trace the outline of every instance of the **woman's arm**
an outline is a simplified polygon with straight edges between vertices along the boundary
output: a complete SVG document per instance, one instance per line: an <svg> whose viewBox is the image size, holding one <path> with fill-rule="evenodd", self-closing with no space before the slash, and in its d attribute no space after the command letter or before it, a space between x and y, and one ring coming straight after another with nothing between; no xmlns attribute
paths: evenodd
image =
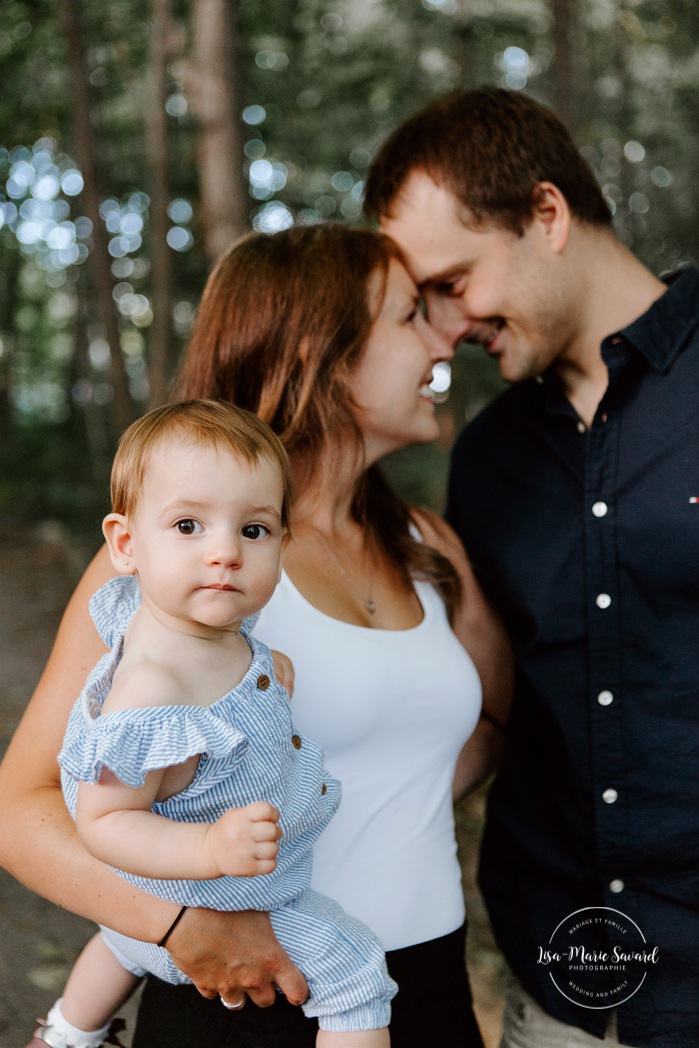
<svg viewBox="0 0 699 1048"><path fill-rule="evenodd" d="M178 912L176 905L140 892L88 854L80 843L62 797L57 760L70 710L89 672L105 650L90 618L87 604L94 591L114 574L104 549L87 569L66 610L48 664L0 766L0 864L27 887L55 903L89 919L109 925L124 934L157 943ZM233 1001L245 991L261 1006L274 1003L276 982L293 1003L300 1003L307 994L306 982L275 939L267 914L219 914L199 909L188 912L167 944L174 960L208 997L220 993Z"/></svg>
<svg viewBox="0 0 699 1048"><path fill-rule="evenodd" d="M495 769L500 757L512 698L513 678L513 659L511 649L501 620L480 589L460 541L453 529L434 513L421 509L413 511L413 516L425 542L447 557L455 568L461 580L462 592L453 625L454 632L470 655L480 676L483 694L483 713L474 732L463 748L458 760L454 782L454 799L459 799L484 782Z"/></svg>

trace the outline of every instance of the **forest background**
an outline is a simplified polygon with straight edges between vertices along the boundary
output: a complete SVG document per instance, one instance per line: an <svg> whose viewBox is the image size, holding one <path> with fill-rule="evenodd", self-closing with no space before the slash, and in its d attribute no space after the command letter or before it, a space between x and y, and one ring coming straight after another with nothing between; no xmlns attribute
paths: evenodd
<svg viewBox="0 0 699 1048"><path fill-rule="evenodd" d="M694 0L99 0L2 0L0 15L0 522L15 526L50 518L99 543L99 522L106 507L108 469L117 435L130 420L164 398L187 339L206 275L226 245L250 228L271 232L295 222L361 221L363 180L376 148L395 125L429 100L463 86L491 83L529 92L564 116L611 203L618 235L658 274L696 257L699 196L695 191L699 141L699 51ZM478 347L461 346L454 363L451 394L440 410L442 437L437 445L401 453L386 464L392 479L408 497L441 508L450 445L457 429L501 387L496 371Z"/></svg>
<svg viewBox="0 0 699 1048"><path fill-rule="evenodd" d="M44 664L64 602L100 537L99 521L107 508L108 474L116 438L128 422L164 398L188 337L207 272L229 243L251 228L271 233L294 222L361 221L363 183L376 148L398 122L432 99L461 87L487 83L525 91L553 107L567 121L610 202L618 235L657 275L697 258L699 214L699 41L695 0L1 0L0 12L0 572L6 598L0 606L0 751L6 744ZM0 1048L24 1043L34 1020L54 999L91 926L37 898L0 870ZM385 463L391 478L407 498L441 509L451 446L457 430L503 386L496 370L479 347L462 345L453 362L449 398L445 373L437 375L441 437L435 445L400 452ZM499 1042L503 967L474 881L483 810L482 793L458 808L457 829L470 924L469 962L481 1025L489 1048Z"/></svg>

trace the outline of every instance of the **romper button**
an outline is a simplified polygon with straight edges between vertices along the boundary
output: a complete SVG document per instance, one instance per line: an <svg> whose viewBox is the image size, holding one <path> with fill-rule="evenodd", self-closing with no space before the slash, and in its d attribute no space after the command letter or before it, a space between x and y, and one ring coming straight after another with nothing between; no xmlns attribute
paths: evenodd
<svg viewBox="0 0 699 1048"><path fill-rule="evenodd" d="M327 786L324 782L321 788L321 795L325 795L327 792Z"/></svg>
<svg viewBox="0 0 699 1048"><path fill-rule="evenodd" d="M624 881L620 879L613 879L609 884L609 888L613 893L618 894L624 890L625 886Z"/></svg>
<svg viewBox="0 0 699 1048"><path fill-rule="evenodd" d="M614 804L618 798L618 792L612 788L608 788L603 792L602 797L603 801L608 804Z"/></svg>
<svg viewBox="0 0 699 1048"><path fill-rule="evenodd" d="M604 593L600 593L596 598L595 602L598 608L603 609L607 609L611 604L611 598L608 594Z"/></svg>
<svg viewBox="0 0 699 1048"><path fill-rule="evenodd" d="M293 745L297 750L301 749L302 745L302 738L297 734L293 734L291 740Z"/></svg>
<svg viewBox="0 0 699 1048"><path fill-rule="evenodd" d="M265 691L270 687L270 679L268 675L263 674L259 677L257 681L257 685L258 689Z"/></svg>

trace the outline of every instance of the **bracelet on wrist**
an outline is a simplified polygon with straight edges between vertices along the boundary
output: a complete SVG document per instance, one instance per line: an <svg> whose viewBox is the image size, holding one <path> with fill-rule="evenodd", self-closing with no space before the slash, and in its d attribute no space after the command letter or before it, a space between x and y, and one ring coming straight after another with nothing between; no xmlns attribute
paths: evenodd
<svg viewBox="0 0 699 1048"><path fill-rule="evenodd" d="M183 905L175 918L161 939L156 945L159 947L164 947L173 931L174 931L181 919L188 908L188 905Z"/></svg>

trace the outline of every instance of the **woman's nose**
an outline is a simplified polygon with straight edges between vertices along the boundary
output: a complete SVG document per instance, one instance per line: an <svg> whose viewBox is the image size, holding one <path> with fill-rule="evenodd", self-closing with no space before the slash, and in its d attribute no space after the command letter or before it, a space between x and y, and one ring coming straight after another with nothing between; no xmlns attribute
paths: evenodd
<svg viewBox="0 0 699 1048"><path fill-rule="evenodd" d="M456 346L466 335L471 325L462 301L432 293L426 295L427 319L433 330L437 333L438 337L445 341L450 348L448 360L453 354Z"/></svg>
<svg viewBox="0 0 699 1048"><path fill-rule="evenodd" d="M421 316L420 333L429 351L431 359L435 362L451 360L454 355L455 347L444 335L433 326L427 318Z"/></svg>

